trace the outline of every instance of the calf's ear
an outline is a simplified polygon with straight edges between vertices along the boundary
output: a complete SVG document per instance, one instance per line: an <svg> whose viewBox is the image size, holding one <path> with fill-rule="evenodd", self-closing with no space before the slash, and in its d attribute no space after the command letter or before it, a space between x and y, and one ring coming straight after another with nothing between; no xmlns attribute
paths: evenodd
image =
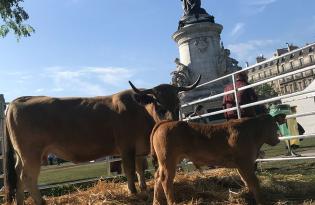
<svg viewBox="0 0 315 205"><path fill-rule="evenodd" d="M134 94L134 98L137 103L141 105L146 105L154 102L155 101L153 97L149 95L143 94Z"/></svg>

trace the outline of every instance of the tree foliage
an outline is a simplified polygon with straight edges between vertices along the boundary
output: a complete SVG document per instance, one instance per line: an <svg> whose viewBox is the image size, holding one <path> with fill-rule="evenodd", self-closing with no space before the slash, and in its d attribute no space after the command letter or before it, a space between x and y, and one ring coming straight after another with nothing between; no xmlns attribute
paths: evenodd
<svg viewBox="0 0 315 205"><path fill-rule="evenodd" d="M262 85L255 87L255 91L259 98L263 99L267 99L273 97L278 96L278 94L271 85L267 84L262 84Z"/></svg>
<svg viewBox="0 0 315 205"><path fill-rule="evenodd" d="M35 31L34 28L29 25L24 23L29 17L26 11L19 5L24 1L22 0L0 0L0 14L2 21L0 25L0 35L1 37L5 37L12 30L18 39L22 37L27 37L29 36Z"/></svg>

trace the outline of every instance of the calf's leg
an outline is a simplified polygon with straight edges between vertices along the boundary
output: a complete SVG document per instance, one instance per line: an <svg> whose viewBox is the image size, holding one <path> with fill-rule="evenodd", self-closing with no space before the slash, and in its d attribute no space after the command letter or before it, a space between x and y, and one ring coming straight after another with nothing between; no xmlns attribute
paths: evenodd
<svg viewBox="0 0 315 205"><path fill-rule="evenodd" d="M130 150L122 153L122 161L125 174L127 178L128 184L128 188L131 194L136 194L137 192L135 185L135 152L134 150Z"/></svg>
<svg viewBox="0 0 315 205"><path fill-rule="evenodd" d="M155 178L154 193L153 205L160 205L164 204L164 201L165 197L163 189L161 180L160 176L160 172L158 168L155 174Z"/></svg>
<svg viewBox="0 0 315 205"><path fill-rule="evenodd" d="M172 205L175 204L174 191L174 185L173 183L176 171L176 167L176 163L174 163L175 166L173 166L170 162L170 165L168 166L163 165L159 164L160 176L161 181L167 201L168 205Z"/></svg>
<svg viewBox="0 0 315 205"><path fill-rule="evenodd" d="M242 179L249 190L249 192L253 194L255 199L258 204L265 204L264 201L261 196L261 192L258 178L257 177L255 174L254 170L254 166L243 166L239 168L238 167L238 171L241 176Z"/></svg>

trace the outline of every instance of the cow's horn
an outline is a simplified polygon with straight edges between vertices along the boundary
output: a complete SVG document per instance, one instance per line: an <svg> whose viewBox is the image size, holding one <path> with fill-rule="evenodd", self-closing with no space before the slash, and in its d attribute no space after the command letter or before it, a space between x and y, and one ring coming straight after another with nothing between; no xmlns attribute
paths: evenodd
<svg viewBox="0 0 315 205"><path fill-rule="evenodd" d="M135 92L139 94L151 94L152 93L152 89L141 90L141 91L133 85L131 81L128 81L130 85L134 91Z"/></svg>
<svg viewBox="0 0 315 205"><path fill-rule="evenodd" d="M179 92L184 91L188 91L194 89L199 83L201 79L201 75L199 75L197 80L192 85L186 86L182 86L178 88Z"/></svg>

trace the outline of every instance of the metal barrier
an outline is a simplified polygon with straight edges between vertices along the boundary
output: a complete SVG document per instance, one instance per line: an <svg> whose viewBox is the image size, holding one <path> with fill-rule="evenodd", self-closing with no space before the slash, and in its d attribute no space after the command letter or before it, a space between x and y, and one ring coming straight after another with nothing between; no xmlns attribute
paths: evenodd
<svg viewBox="0 0 315 205"><path fill-rule="evenodd" d="M215 95L193 101L182 105L181 109L186 107L191 106L198 104L202 102L213 100L230 94L234 94L235 102L235 107L230 108L212 112L196 116L184 118L183 121L188 121L201 118L207 117L224 113L230 111L237 111L238 118L241 118L241 109L255 106L273 102L286 98L302 95L304 94L315 93L315 89L311 90L306 90L289 94L284 95L275 97L268 99L242 105L239 105L239 102L237 100L237 92L258 86L270 82L284 78L288 76L294 75L300 73L310 70L315 70L315 65L310 66L297 70L293 71L277 76L254 83L243 87L237 88L235 86L235 78L238 73L246 71L258 65L255 65L239 71L227 75L205 83L196 87L201 87L207 85L212 84L224 79L228 78L232 78L233 87L234 89L227 92L220 93ZM281 140L300 139L311 138L315 138L315 133L310 135L288 136L279 138ZM313 112L290 115L287 116L287 119L298 117L313 115L315 114L315 111L311 111ZM278 158L275 160L275 158L265 159L259 159L256 161L270 161L291 160L292 158L285 157L287 158ZM309 157L294 157L293 156L294 160L305 159L315 159L315 156L311 156ZM267 62L265 61L260 64L264 64Z"/></svg>

